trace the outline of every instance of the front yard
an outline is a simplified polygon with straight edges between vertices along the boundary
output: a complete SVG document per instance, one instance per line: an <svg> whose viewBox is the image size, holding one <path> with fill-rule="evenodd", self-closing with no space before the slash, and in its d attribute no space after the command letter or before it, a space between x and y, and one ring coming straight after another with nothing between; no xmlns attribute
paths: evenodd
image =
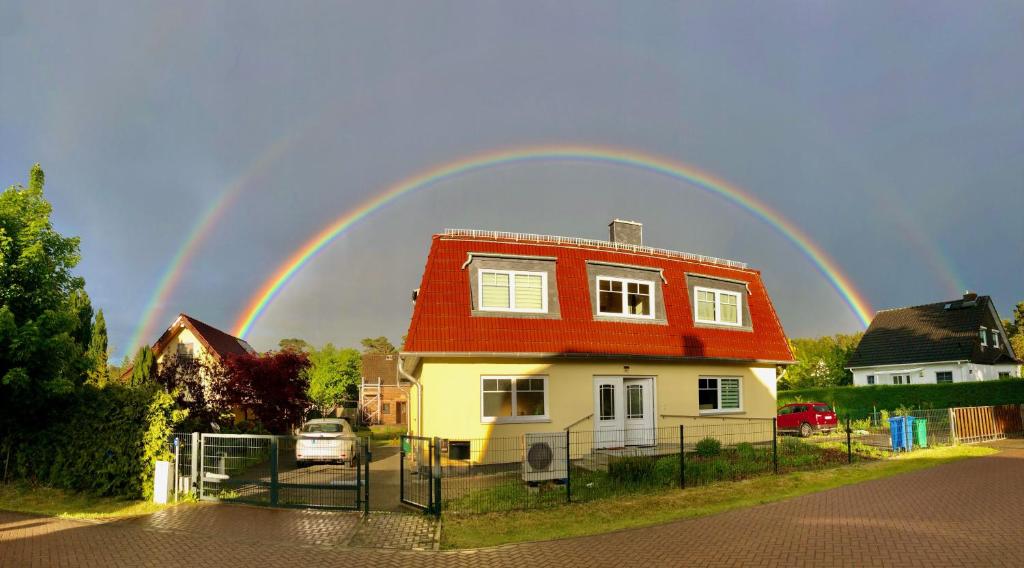
<svg viewBox="0 0 1024 568"><path fill-rule="evenodd" d="M536 510L464 515L445 514L442 547L455 549L493 546L508 543L555 539L596 534L623 529L653 525L681 519L704 516L739 508L768 503L806 494L923 469L966 458L990 455L997 450L978 446L954 446L920 450L890 459L856 464L817 471L758 476L738 481L721 482L683 490L666 488L660 490L614 496L589 502L569 504Z"/></svg>

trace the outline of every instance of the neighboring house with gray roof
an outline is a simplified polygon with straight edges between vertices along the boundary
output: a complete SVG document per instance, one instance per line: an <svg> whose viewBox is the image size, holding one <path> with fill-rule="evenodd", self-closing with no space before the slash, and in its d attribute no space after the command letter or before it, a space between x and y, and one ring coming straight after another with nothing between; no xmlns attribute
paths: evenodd
<svg viewBox="0 0 1024 568"><path fill-rule="evenodd" d="M980 381L1021 376L1021 362L1013 351L991 298L968 292L956 300L880 311L876 315L846 367L853 372L854 386L905 384L927 384Z"/></svg>

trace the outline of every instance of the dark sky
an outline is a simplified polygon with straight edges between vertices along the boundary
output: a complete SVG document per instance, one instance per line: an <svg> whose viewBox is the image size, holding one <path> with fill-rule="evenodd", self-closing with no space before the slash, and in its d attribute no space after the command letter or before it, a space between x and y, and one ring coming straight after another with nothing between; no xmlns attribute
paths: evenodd
<svg viewBox="0 0 1024 568"><path fill-rule="evenodd" d="M125 350L163 273L195 225L223 193L240 187L237 201L222 214L155 315L155 336L181 311L228 330L252 295L294 250L331 221L382 189L428 168L482 152L534 144L594 144L659 155L703 169L753 194L795 223L831 256L876 309L950 299L965 287L994 296L1004 318L1024 293L1024 4L1018 2L454 2L0 2L0 185L23 182L32 162L44 165L57 229L83 238L81 271L95 306L104 308L116 356ZM790 336L856 331L860 323L815 267L778 232L739 208L684 183L608 164L528 163L482 171L431 186L374 213L328 247L284 289L249 335L257 349L271 348L281 336L352 345L364 336L402 336L410 314L409 291L418 286L431 235L449 226L603 238L613 216L644 221L647 244L741 260L760 269Z"/></svg>

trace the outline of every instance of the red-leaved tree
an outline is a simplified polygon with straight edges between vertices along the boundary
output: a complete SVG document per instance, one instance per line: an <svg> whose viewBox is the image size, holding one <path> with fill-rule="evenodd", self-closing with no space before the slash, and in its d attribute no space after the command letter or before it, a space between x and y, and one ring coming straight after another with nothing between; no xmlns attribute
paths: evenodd
<svg viewBox="0 0 1024 568"><path fill-rule="evenodd" d="M308 383L302 372L309 364L307 354L296 350L287 350L260 355L254 354L231 357L224 364L223 379L216 383L218 399L223 403L242 412L245 420L257 420L271 433L287 433L290 428L300 423L305 412L311 406L306 394Z"/></svg>

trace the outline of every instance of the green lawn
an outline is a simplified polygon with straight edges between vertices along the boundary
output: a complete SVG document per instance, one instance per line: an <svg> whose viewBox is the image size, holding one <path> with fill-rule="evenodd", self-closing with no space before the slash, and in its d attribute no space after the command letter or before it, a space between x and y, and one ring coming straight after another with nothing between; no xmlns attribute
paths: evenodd
<svg viewBox="0 0 1024 568"><path fill-rule="evenodd" d="M806 494L922 469L966 458L990 455L997 450L979 446L957 446L920 450L891 459L817 471L758 477L741 481L725 482L683 490L673 489L652 493L619 496L582 503L537 510L459 516L445 515L442 545L446 548L469 548L597 534L622 529L653 525L675 520L704 516L740 508L778 501Z"/></svg>
<svg viewBox="0 0 1024 568"><path fill-rule="evenodd" d="M12 511L68 518L88 519L130 516L149 514L171 505L157 505L151 502L127 500L107 497L99 497L83 493L75 493L47 487L14 483L12 484L0 484L0 510Z"/></svg>

